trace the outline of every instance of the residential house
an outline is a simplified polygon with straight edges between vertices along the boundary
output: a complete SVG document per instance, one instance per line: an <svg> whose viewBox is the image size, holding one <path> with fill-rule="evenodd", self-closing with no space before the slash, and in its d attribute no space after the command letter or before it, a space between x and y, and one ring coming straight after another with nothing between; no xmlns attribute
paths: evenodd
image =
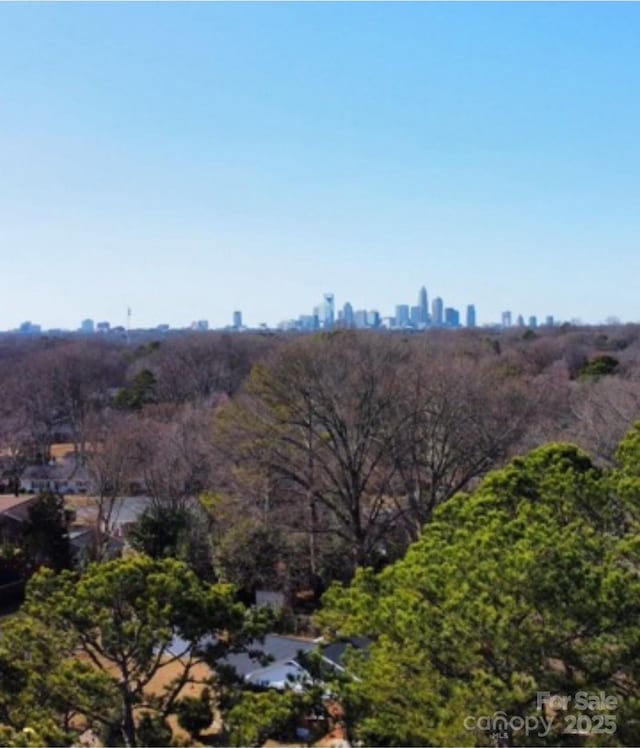
<svg viewBox="0 0 640 748"><path fill-rule="evenodd" d="M60 462L52 462L42 466L33 465L26 468L21 476L20 483L21 490L33 493L41 493L47 491L51 491L62 494L85 494L89 491L90 483L89 477L85 468L76 466L73 460L67 460Z"/></svg>
<svg viewBox="0 0 640 748"><path fill-rule="evenodd" d="M35 496L16 496L0 496L0 542L10 542L21 536L23 524L29 520L29 509L35 501Z"/></svg>
<svg viewBox="0 0 640 748"><path fill-rule="evenodd" d="M276 634L267 634L262 641L256 639L249 643L245 652L227 655L219 664L234 671L247 685L281 691L290 688L299 691L310 685L314 680L303 664L306 655L319 654L325 664L344 673L344 656L348 647L364 650L369 646L370 640L363 638L345 639L326 645L322 639L314 640ZM179 637L175 637L168 650L171 655L178 656L187 649L187 643ZM208 641L204 640L201 647L206 648Z"/></svg>

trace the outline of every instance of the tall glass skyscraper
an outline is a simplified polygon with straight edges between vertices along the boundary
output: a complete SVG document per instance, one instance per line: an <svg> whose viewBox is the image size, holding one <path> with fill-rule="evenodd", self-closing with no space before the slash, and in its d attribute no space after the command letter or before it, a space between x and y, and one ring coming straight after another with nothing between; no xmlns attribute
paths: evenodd
<svg viewBox="0 0 640 748"><path fill-rule="evenodd" d="M444 306L442 298L436 296L432 303L432 324L439 327L443 325L443 314Z"/></svg>
<svg viewBox="0 0 640 748"><path fill-rule="evenodd" d="M324 293L324 327L331 328L334 326L335 320L335 301L333 293Z"/></svg>
<svg viewBox="0 0 640 748"><path fill-rule="evenodd" d="M423 286L420 290L418 299L419 315L418 321L422 324L427 324L429 320L429 316L428 297L426 287Z"/></svg>
<svg viewBox="0 0 640 748"><path fill-rule="evenodd" d="M471 304L467 306L466 315L466 327L470 328L474 328L476 325L476 314L475 305Z"/></svg>

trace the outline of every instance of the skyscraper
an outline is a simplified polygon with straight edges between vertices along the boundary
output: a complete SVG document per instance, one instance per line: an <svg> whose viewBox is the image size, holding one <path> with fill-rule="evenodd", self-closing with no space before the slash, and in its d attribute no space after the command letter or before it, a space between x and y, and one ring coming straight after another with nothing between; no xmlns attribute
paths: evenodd
<svg viewBox="0 0 640 748"><path fill-rule="evenodd" d="M511 311L507 310L502 313L501 317L501 321L502 327L507 328L511 327L512 322L512 318Z"/></svg>
<svg viewBox="0 0 640 748"><path fill-rule="evenodd" d="M362 329L368 327L368 316L366 310L356 310L354 317L354 323L356 328Z"/></svg>
<svg viewBox="0 0 640 748"><path fill-rule="evenodd" d="M396 327L404 327L408 325L410 313L409 306L405 304L401 304L396 306L396 310L395 321Z"/></svg>
<svg viewBox="0 0 640 748"><path fill-rule="evenodd" d="M413 327L416 328L423 326L421 321L422 317L421 310L420 306L411 306L410 313L410 322Z"/></svg>
<svg viewBox="0 0 640 748"><path fill-rule="evenodd" d="M423 286L419 292L418 302L418 306L420 311L418 320L420 324L428 325L429 317L428 297L426 287Z"/></svg>
<svg viewBox="0 0 640 748"><path fill-rule="evenodd" d="M367 312L367 325L375 329L379 328L381 324L381 320L380 315L378 311L374 309Z"/></svg>
<svg viewBox="0 0 640 748"><path fill-rule="evenodd" d="M476 325L476 314L475 305L471 304L467 306L466 315L466 328L474 328Z"/></svg>
<svg viewBox="0 0 640 748"><path fill-rule="evenodd" d="M85 319L81 322L80 331L84 334L93 334L95 330L95 325L93 319Z"/></svg>
<svg viewBox="0 0 640 748"><path fill-rule="evenodd" d="M333 328L335 321L335 299L333 293L324 293L324 327L329 328Z"/></svg>
<svg viewBox="0 0 640 748"><path fill-rule="evenodd" d="M354 327L354 311L351 303L347 301L344 305L342 312L343 322L346 327Z"/></svg>
<svg viewBox="0 0 640 748"><path fill-rule="evenodd" d="M460 315L458 310L454 308L445 308L444 313L444 322L446 326L452 328L456 328L460 326Z"/></svg>
<svg viewBox="0 0 640 748"><path fill-rule="evenodd" d="M237 310L233 312L233 328L237 330L241 328L242 328L242 312L239 310Z"/></svg>
<svg viewBox="0 0 640 748"><path fill-rule="evenodd" d="M437 297L433 299L432 306L432 324L437 327L442 326L443 322L443 311L444 307L442 298Z"/></svg>

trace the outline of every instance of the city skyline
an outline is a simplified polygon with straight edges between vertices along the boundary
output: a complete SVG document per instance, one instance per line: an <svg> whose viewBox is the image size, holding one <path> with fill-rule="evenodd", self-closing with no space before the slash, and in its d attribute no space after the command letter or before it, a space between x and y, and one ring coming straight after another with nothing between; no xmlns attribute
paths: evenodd
<svg viewBox="0 0 640 748"><path fill-rule="evenodd" d="M165 321L142 325L134 321L131 307L127 306L121 319L110 320L84 316L77 325L45 324L37 321L23 320L13 327L0 328L0 333L27 331L31 325L33 333L43 331L95 333L118 329L198 330L203 331L211 329L285 329L297 326L301 329L311 329L310 322L314 316L322 321L312 329L337 325L343 327L412 327L419 329L434 327L501 327L522 326L535 327L539 324L551 326L563 320L577 325L598 325L630 323L634 320L620 320L615 314L594 322L586 322L576 315L561 319L550 313L534 314L503 309L496 319L481 319L475 303L466 303L456 306L446 305L443 297L435 296L429 303L427 289L423 285L418 292L418 302L414 305L403 301L394 305L395 313L385 313L377 306L365 309L351 303L349 299L345 300L341 308L336 307L335 293L323 293L323 302L295 317L287 317L274 323L247 321L244 311L236 306L231 310L228 321L222 324L210 323L209 318L201 317L184 324L177 324ZM378 316L379 322L375 324L357 322L358 315L364 312L372 313ZM331 321L326 325L321 324L325 316L321 306L327 303L328 296L332 299ZM446 314L449 310L455 313L458 322L452 324L446 321ZM345 316L347 307L351 310L351 318Z"/></svg>
<svg viewBox="0 0 640 748"><path fill-rule="evenodd" d="M211 330L225 330L234 331L268 329L273 330L296 330L306 332L344 328L364 329L413 330L473 328L479 327L494 328L553 326L562 322L549 313L540 318L534 314L524 315L521 311L515 316L510 309L501 313L499 321L481 321L475 303L466 303L463 308L446 305L443 297L435 296L430 300L428 288L424 285L417 291L417 304L399 303L395 305L395 314L386 314L378 308L363 309L347 300L340 306L336 304L336 298L334 292L325 292L320 302L307 312L282 320L274 325L247 323L242 310L236 307L232 311L229 323L221 326L210 325L208 318L195 319L187 326L175 326L165 322L145 327L132 324L133 314L130 305L126 310L126 325L86 317L81 320L78 326L70 328L57 327L47 328L38 322L24 321L14 329L0 331L2 333L34 334L39 335L47 332L92 335L120 331L125 334L128 330L145 330L163 332L185 330L204 332Z"/></svg>
<svg viewBox="0 0 640 748"><path fill-rule="evenodd" d="M185 327L205 317L213 328L228 325L233 309L242 309L247 324L272 326L308 308L327 291L361 309L395 310L422 277L464 316L466 299L472 296L483 322L500 321L503 310L595 324L614 316L629 322L640 320L637 296L640 183L640 100L634 94L640 69L637 48L639 4L415 3L5 4L0 4L0 169L0 251L4 281L0 329L15 329L27 318L49 327L75 328L86 315L126 327L126 307L134 309L133 325Z"/></svg>

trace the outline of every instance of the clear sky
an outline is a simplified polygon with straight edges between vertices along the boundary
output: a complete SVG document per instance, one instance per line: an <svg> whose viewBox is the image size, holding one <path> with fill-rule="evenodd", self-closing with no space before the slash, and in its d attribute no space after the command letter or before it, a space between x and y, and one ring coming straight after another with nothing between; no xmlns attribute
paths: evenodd
<svg viewBox="0 0 640 748"><path fill-rule="evenodd" d="M397 303L415 304L420 285L453 307L476 303L480 324L498 319L501 311L597 322L613 314L626 321L640 320L640 9L636 3L395 4L391 3L0 4L0 329L14 328L26 318L49 327L77 327L84 316L124 325L129 304L134 326L183 325L204 317L216 326L230 323L233 309L242 309L247 324L271 323L309 312L325 291L334 291L338 308L346 301L390 315Z"/></svg>

